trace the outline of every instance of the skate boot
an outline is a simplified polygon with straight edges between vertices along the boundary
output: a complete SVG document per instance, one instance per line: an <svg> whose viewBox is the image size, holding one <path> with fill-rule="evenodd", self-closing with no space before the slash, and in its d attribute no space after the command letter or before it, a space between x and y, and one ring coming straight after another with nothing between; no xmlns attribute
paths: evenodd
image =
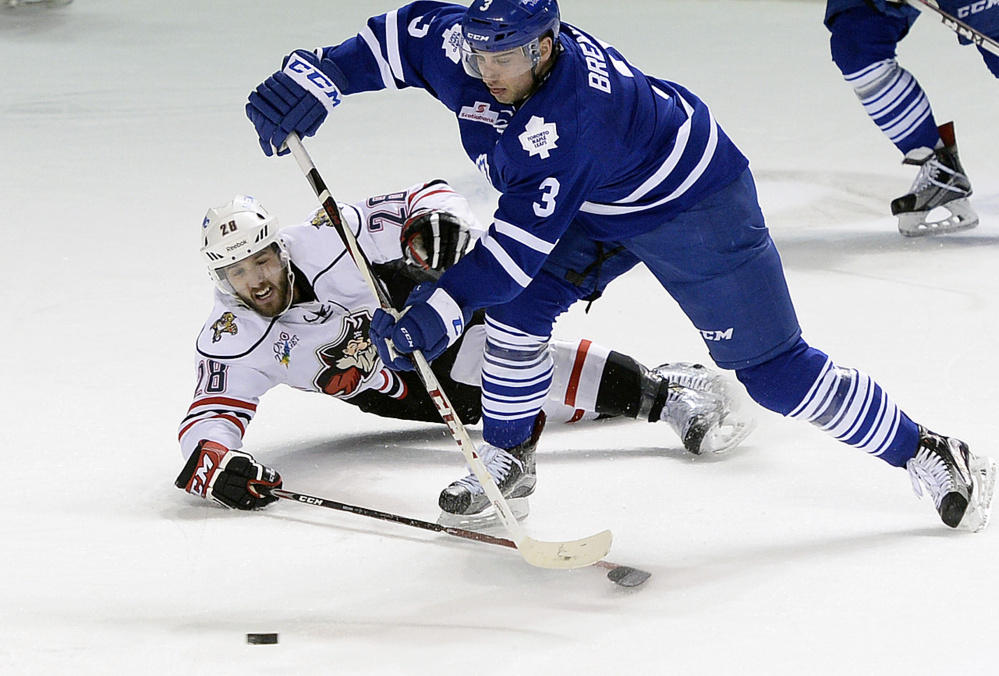
<svg viewBox="0 0 999 676"><path fill-rule="evenodd" d="M476 451L504 496L507 500L515 517L519 519L526 517L529 511L527 497L535 491L536 478L535 450L545 422L544 412L538 414L531 437L514 448L504 449L483 442ZM499 520L477 476L471 470L467 476L454 482L442 491L439 497L439 505L442 510L438 523L442 525L467 528L490 526Z"/></svg>
<svg viewBox="0 0 999 676"><path fill-rule="evenodd" d="M959 159L952 122L939 126L940 135L944 145L934 150L925 147L915 149L906 154L902 163L919 166L919 172L908 194L893 200L891 204L892 214L898 217L898 229L904 236L914 237L960 231L976 227L979 222L978 216L967 199L972 193L972 188Z"/></svg>
<svg viewBox="0 0 999 676"><path fill-rule="evenodd" d="M975 532L983 530L988 524L995 485L996 463L990 458L971 454L967 445L961 440L936 434L920 426L920 440L916 455L906 463L915 493L921 498L923 484L928 489L942 520L947 526Z"/></svg>
<svg viewBox="0 0 999 676"><path fill-rule="evenodd" d="M643 401L638 417L646 417L650 422L664 421L677 433L687 451L696 455L706 452L720 453L733 449L747 437L755 427L755 420L737 415L737 402L734 391L722 376L698 364L676 363L662 365L645 374L643 385Z"/></svg>

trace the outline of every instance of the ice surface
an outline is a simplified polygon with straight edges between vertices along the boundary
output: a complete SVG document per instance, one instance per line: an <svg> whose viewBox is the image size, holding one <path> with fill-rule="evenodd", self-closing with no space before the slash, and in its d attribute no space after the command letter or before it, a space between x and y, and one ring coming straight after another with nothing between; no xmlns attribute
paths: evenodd
<svg viewBox="0 0 999 676"><path fill-rule="evenodd" d="M553 571L530 568L509 550L284 502L260 514L227 513L190 499L171 485L181 465L175 430L193 391L193 340L210 306L210 284L196 254L198 225L205 209L241 192L256 195L286 224L302 219L316 202L292 158L265 159L243 114L244 97L294 48L336 43L358 32L367 16L396 7L392 1L80 0L59 10L0 11L0 215L7 244L0 251L4 297L1 449L7 478L0 502L0 674L790 674L899 674L984 673L996 667L999 529L972 536L942 527L929 500L915 500L905 473L836 443L808 426L758 410L760 426L741 450L723 458L688 458L667 427L638 424L550 429L539 450L540 483L525 528L538 539L568 539L611 528L616 540L609 558L653 572L647 584L629 592L606 581L603 570ZM887 204L910 185L912 171L867 119L830 60L821 2L563 0L563 16L619 47L639 67L692 88L751 159L807 339L845 364L872 373L914 419L995 455L999 289L995 261L999 234L998 86L975 54L929 17L920 20L899 55L930 93L939 121L953 119L983 225L948 238L907 240L897 234ZM379 420L317 396L282 389L266 397L247 437L247 448L281 471L289 488L428 520L436 518L436 492L463 471L461 456L441 429ZM329 186L348 201L441 175L453 181L487 220L495 196L460 152L452 118L426 95L409 91L352 97L308 145ZM706 360L706 348L666 294L641 270L617 282L587 316L577 307L559 322L559 332L597 339L653 365L668 360ZM248 632L279 632L279 645L247 646Z"/></svg>

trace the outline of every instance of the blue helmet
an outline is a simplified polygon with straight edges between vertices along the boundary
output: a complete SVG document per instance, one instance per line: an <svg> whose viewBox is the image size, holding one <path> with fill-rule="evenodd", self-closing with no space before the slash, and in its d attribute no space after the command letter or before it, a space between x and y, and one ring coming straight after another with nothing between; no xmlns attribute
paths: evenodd
<svg viewBox="0 0 999 676"><path fill-rule="evenodd" d="M520 47L540 38L550 31L557 40L560 24L559 10L556 0L473 0L461 23L464 38L470 47L483 52L498 52Z"/></svg>

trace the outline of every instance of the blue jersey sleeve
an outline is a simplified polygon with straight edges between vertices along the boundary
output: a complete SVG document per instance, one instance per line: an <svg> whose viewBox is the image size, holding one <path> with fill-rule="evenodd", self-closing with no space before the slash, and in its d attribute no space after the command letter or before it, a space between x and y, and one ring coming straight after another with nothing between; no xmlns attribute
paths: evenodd
<svg viewBox="0 0 999 676"><path fill-rule="evenodd" d="M419 86L437 97L437 90L453 73L441 72L436 54L439 50L444 52L454 64L460 64L460 30L458 24L465 11L464 7L439 2L418 1L388 13L370 18L365 28L356 36L336 46L324 48L322 57L332 59L349 81L344 94L388 89L392 90Z"/></svg>

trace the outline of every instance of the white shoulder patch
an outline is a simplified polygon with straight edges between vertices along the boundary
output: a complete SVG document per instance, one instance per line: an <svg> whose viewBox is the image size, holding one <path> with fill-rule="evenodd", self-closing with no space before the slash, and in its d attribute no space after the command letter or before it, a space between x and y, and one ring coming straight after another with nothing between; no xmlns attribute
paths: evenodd
<svg viewBox="0 0 999 676"><path fill-rule="evenodd" d="M463 37L459 23L443 31L443 42L442 47L447 57L455 64L459 63L461 57L460 52L460 48Z"/></svg>
<svg viewBox="0 0 999 676"><path fill-rule="evenodd" d="M532 116L523 133L518 137L524 149L531 156L540 155L541 159L548 159L551 150L557 148L558 133L555 123L546 123L542 117Z"/></svg>

